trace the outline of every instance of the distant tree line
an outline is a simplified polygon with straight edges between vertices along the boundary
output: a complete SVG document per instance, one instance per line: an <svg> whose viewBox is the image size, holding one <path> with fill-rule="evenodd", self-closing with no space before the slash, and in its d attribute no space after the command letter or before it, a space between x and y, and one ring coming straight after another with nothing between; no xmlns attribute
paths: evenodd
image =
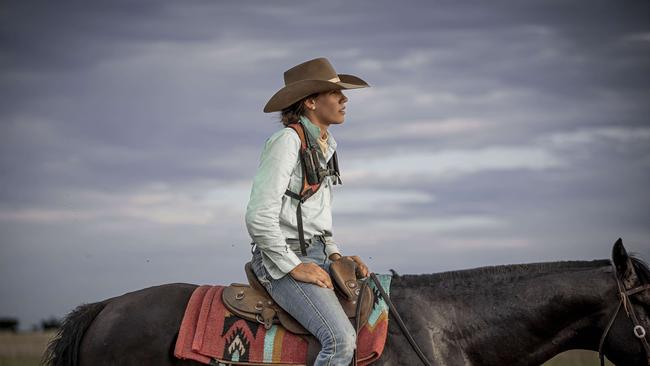
<svg viewBox="0 0 650 366"><path fill-rule="evenodd" d="M32 327L32 331L44 330L42 331L57 329L61 326L61 320L53 316L52 316L47 319L42 319L38 325L34 324ZM0 331L8 331L16 333L18 330L19 324L19 320L14 317L0 317Z"/></svg>
<svg viewBox="0 0 650 366"><path fill-rule="evenodd" d="M57 329L61 326L61 321L57 318L53 316L52 316L48 319L41 320L41 330L48 330Z"/></svg>
<svg viewBox="0 0 650 366"><path fill-rule="evenodd" d="M17 318L2 317L1 319L0 317L0 330L5 331L7 331L16 332L18 327L19 322Z"/></svg>

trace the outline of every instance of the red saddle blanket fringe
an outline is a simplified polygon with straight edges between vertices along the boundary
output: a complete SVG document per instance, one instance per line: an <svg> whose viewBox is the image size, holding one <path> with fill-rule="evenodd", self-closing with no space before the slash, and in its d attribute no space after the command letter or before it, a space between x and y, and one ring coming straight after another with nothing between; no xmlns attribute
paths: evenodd
<svg viewBox="0 0 650 366"><path fill-rule="evenodd" d="M244 319L233 314L225 307L221 299L224 286L214 285L201 285L194 290L187 305L175 345L174 355L179 358L193 360L201 363L214 365L225 364L245 364L249 365L262 364L305 365L307 361L307 342L303 336L286 331L281 325L274 325L267 331L262 324ZM366 325L360 329L357 337L358 357L357 365L367 365L379 358L384 348L388 327L388 307L371 281L368 285L373 289L374 305ZM391 275L377 275L385 291L389 293Z"/></svg>

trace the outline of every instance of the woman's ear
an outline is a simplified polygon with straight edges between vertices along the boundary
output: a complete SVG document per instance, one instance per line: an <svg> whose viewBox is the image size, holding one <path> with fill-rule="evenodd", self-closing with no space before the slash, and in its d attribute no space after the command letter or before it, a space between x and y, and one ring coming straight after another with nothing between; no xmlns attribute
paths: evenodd
<svg viewBox="0 0 650 366"><path fill-rule="evenodd" d="M616 270L616 274L627 290L628 289L640 285L640 282L636 274L631 260L622 242L622 238L619 238L614 245L612 252L612 257Z"/></svg>

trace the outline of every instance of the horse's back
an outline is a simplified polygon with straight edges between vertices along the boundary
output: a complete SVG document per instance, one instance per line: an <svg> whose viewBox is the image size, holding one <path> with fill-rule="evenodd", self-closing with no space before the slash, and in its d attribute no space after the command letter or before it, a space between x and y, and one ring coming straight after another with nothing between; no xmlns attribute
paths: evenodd
<svg viewBox="0 0 650 366"><path fill-rule="evenodd" d="M140 365L144 364L169 365L194 364L176 359L173 355L175 342L187 302L197 285L182 283L173 283L143 289L112 298L94 320L84 335L79 356L80 365Z"/></svg>

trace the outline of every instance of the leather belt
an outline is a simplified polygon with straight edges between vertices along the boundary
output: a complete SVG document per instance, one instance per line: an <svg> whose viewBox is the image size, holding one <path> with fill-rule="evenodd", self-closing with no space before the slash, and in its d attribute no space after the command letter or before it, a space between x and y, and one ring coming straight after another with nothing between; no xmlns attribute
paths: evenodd
<svg viewBox="0 0 650 366"><path fill-rule="evenodd" d="M317 239L323 243L325 243L325 236L323 235L314 235L313 237L308 239L304 239L305 243L308 244L313 244L315 239ZM286 238L286 242L289 244L293 244L300 243L300 239L296 238L297 239L291 238Z"/></svg>
<svg viewBox="0 0 650 366"><path fill-rule="evenodd" d="M323 243L325 243L325 235L323 235L317 234L319 235L315 235L311 238L307 239L304 240L306 245L308 246L312 244L313 244L314 240L317 239L321 241ZM286 243L289 244L298 244L300 243L300 239L288 238L286 238ZM250 243L251 247L251 254L254 254L254 251L257 246L255 242L254 241Z"/></svg>

